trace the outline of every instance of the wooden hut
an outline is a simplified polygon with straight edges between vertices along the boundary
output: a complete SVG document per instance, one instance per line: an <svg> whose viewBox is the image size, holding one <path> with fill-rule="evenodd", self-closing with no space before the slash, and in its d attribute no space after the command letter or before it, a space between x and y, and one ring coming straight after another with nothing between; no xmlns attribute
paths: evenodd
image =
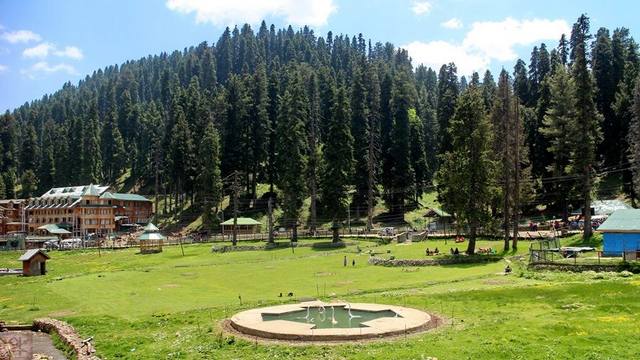
<svg viewBox="0 0 640 360"><path fill-rule="evenodd" d="M144 228L144 233L138 237L140 248L140 254L149 254L162 252L163 243L165 238L162 234L160 234L159 230L154 224L150 223Z"/></svg>
<svg viewBox="0 0 640 360"><path fill-rule="evenodd" d="M33 249L25 252L19 259L19 261L22 261L23 267L23 276L31 276L46 275L46 260L51 259L46 253L39 249Z"/></svg>
<svg viewBox="0 0 640 360"><path fill-rule="evenodd" d="M260 232L261 223L251 218L237 217L237 234L252 234ZM220 224L222 225L222 234L232 234L234 226L234 218L231 218Z"/></svg>

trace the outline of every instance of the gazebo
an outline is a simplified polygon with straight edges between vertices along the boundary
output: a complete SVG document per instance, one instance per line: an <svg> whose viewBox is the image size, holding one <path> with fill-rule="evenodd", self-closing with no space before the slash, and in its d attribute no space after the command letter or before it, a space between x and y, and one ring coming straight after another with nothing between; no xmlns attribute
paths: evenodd
<svg viewBox="0 0 640 360"><path fill-rule="evenodd" d="M140 254L149 254L162 252L162 248L165 237L160 233L158 228L154 224L150 223L144 228L144 233L138 237L140 248Z"/></svg>
<svg viewBox="0 0 640 360"><path fill-rule="evenodd" d="M237 217L237 234L252 234L260 232L261 223L251 218ZM231 218L221 223L222 229L223 234L233 233L234 223L234 218Z"/></svg>

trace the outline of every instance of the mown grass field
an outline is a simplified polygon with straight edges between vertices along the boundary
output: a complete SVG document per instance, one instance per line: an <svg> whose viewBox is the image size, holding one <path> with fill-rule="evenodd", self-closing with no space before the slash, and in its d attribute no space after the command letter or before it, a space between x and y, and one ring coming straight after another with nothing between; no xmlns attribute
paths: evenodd
<svg viewBox="0 0 640 360"><path fill-rule="evenodd" d="M414 268L388 268L367 265L368 250L398 258L423 258L426 247L449 250L452 241L429 241L405 245L392 244L380 246L362 240L358 245L362 251L359 255L355 246L333 250L305 248L213 254L209 245L186 245L183 257L179 247L165 247L163 254L138 255L134 249L96 252L53 252L48 266L49 274L43 277L0 277L0 319L11 322L30 322L34 317L50 316L69 321L84 336L94 336L98 354L105 359L202 359L420 359L430 356L444 359L632 359L639 353L638 318L640 311L640 277L605 274L530 273L514 259L514 275L499 275L506 262ZM296 298L307 297L405 305L437 313L454 321L435 331L388 341L349 345L295 346L257 344L222 334L219 325L221 320L242 309L294 300L285 296L292 291ZM0 253L0 267L18 267L18 253ZM501 249L501 241L481 241L477 246ZM526 254L527 242L521 242L519 253ZM350 264L343 267L344 255Z"/></svg>

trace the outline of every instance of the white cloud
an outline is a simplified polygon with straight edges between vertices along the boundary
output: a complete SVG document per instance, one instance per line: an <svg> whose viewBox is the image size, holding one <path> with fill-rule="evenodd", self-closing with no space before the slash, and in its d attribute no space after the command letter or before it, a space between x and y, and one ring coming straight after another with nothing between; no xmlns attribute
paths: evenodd
<svg viewBox="0 0 640 360"><path fill-rule="evenodd" d="M62 49L58 49L55 44L47 43L42 43L33 47L25 49L23 52L23 56L29 58L45 58L52 54L56 56L69 58L79 60L83 58L83 54L81 50L74 46L67 46Z"/></svg>
<svg viewBox="0 0 640 360"><path fill-rule="evenodd" d="M463 24L460 19L456 18L452 18L447 21L441 23L441 26L445 28L452 29L457 29L462 28Z"/></svg>
<svg viewBox="0 0 640 360"><path fill-rule="evenodd" d="M493 60L504 61L515 60L517 56L515 46L525 46L546 40L558 40L562 33L570 33L570 26L563 20L552 20L544 19L518 20L510 18L497 22L474 22L461 43L438 41L425 42L415 41L401 47L408 50L415 64L423 64L437 69L443 64L454 61L460 74L469 74L474 71L484 71Z"/></svg>
<svg viewBox="0 0 640 360"><path fill-rule="evenodd" d="M472 24L471 30L467 34L463 42L463 46L470 49L475 50L501 61L514 60L517 56L514 50L514 46L519 45L529 45L542 40L558 40L563 33L570 33L570 28L565 20L531 19L533 20L517 20L509 17L500 22L477 22Z"/></svg>
<svg viewBox="0 0 640 360"><path fill-rule="evenodd" d="M79 60L83 58L83 54L81 50L77 47L73 46L66 46L64 49L55 51L54 54L61 57L67 57L72 59Z"/></svg>
<svg viewBox="0 0 640 360"><path fill-rule="evenodd" d="M186 14L195 13L197 23L211 23L215 25L230 25L242 23L256 24L268 16L284 17L287 22L298 25L322 26L326 24L329 16L338 9L332 0L231 0L166 0L166 6L171 10Z"/></svg>
<svg viewBox="0 0 640 360"><path fill-rule="evenodd" d="M8 70L8 67L5 65L0 64L0 73L2 73Z"/></svg>
<svg viewBox="0 0 640 360"><path fill-rule="evenodd" d="M30 48L26 48L23 52L23 56L29 58L46 58L49 54L55 47L53 44L47 43L42 43Z"/></svg>
<svg viewBox="0 0 640 360"><path fill-rule="evenodd" d="M411 9L416 15L422 15L428 13L431 9L432 6L430 2L426 1L414 1L412 6Z"/></svg>
<svg viewBox="0 0 640 360"><path fill-rule="evenodd" d="M26 43L32 41L41 41L41 36L31 31L27 30L17 30L19 31L7 32L3 33L2 36L3 39L13 44L18 43Z"/></svg>
<svg viewBox="0 0 640 360"><path fill-rule="evenodd" d="M474 71L478 71L486 68L489 64L489 59L481 54L470 53L462 46L457 45L444 41L433 41L425 43L419 41L415 41L401 47L407 49L415 65L422 64L433 68L437 71L441 65L451 62L455 63L460 74L469 74Z"/></svg>
<svg viewBox="0 0 640 360"><path fill-rule="evenodd" d="M32 79L36 79L38 74L46 73L50 73L65 72L70 75L78 75L77 70L71 65L65 63L61 63L52 65L45 61L41 61L32 65L31 67L21 70L20 73Z"/></svg>

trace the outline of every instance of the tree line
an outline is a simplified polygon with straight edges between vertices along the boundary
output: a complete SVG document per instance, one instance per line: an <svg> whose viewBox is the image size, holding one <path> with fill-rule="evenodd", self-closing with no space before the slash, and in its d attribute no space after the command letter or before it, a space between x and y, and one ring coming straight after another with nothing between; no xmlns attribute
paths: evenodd
<svg viewBox="0 0 640 360"><path fill-rule="evenodd" d="M67 83L57 92L1 115L0 197L33 197L52 187L91 183L115 183L125 178L136 190L165 196L164 211L179 209L187 202L200 204L207 221L214 222L224 195L238 188L246 199L256 199L258 183L270 184L269 196L284 210L280 222L295 229L301 221L312 230L325 218L339 226L348 212L372 225L374 205L383 200L391 217L401 221L404 212L415 207L423 193L437 188L442 204L473 231L492 219L501 218L506 242L520 214L542 203L566 217L570 207L588 203L598 176L608 172L622 176L625 192L635 200L639 185L638 74L638 47L626 28L600 29L592 40L587 17L581 16L567 39L565 35L550 51L545 43L533 48L529 65L518 59L511 74L503 69L496 84L492 72L459 77L455 63L444 64L438 71L423 66L413 67L408 53L388 43L372 43L361 34L316 36L309 27L278 29L263 22L256 33L249 25L225 30L215 44L202 43L194 47L106 67L75 84ZM299 219L306 198L310 198L310 219Z"/></svg>

